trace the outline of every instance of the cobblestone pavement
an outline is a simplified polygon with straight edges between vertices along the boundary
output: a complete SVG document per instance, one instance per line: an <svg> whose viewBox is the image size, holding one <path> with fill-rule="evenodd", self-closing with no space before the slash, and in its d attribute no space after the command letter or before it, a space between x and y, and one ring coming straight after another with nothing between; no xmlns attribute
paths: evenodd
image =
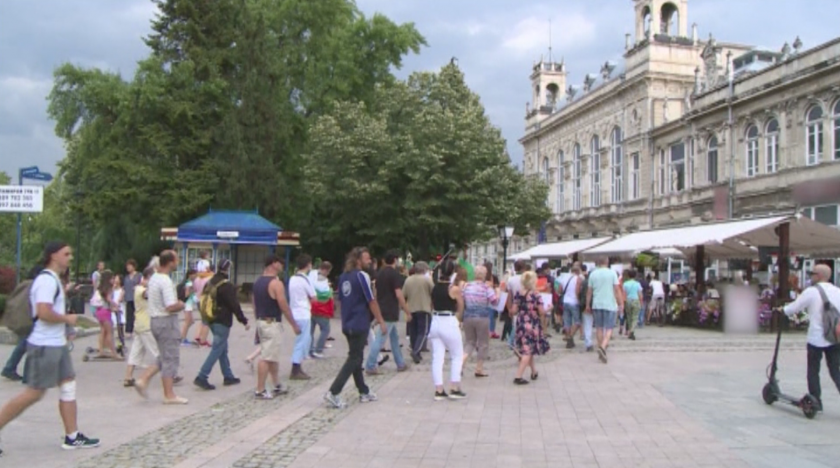
<svg viewBox="0 0 840 468"><path fill-rule="evenodd" d="M726 387L715 367L701 374L705 386L691 380L693 367L685 362L727 361L753 356L751 363L762 374L774 342L774 335L735 337L713 332L688 329L647 327L637 332L637 342L619 338L610 346L611 365L602 367L592 353L585 353L580 342L575 350L566 350L559 336L552 337L552 352L538 360L548 391L538 390L528 398L509 384L516 358L500 340L492 340L487 368L492 377L478 382L471 376L472 364L467 365L465 384L470 395L469 402L451 402L454 414L430 403L430 354L424 354L424 362L398 375L392 361L382 366L386 374L368 379L383 401L360 406L351 381L344 396L352 405L341 412L325 408L320 398L344 361L346 345L340 335L325 360L308 360L304 366L313 379L306 382L292 382L290 394L272 401L254 401L251 377L240 360L253 349L253 331L247 332L237 325L231 335L233 369L245 381L241 387L221 387L214 392L200 392L189 383L207 351L187 348L182 351L182 369L187 380L177 391L191 400L186 407L166 407L159 405L159 383L149 403L139 400L132 390L121 387L122 363L81 364L78 351L73 353L79 378L80 420L83 430L104 439L100 450L66 453L43 441L45 428L57 441L60 427L53 405L40 403L4 431L5 462L15 465L97 467L217 467L258 468L296 466L377 466L381 457L367 458L338 456L344 449L371 456L380 452L364 444L363 434L382 434L394 442L384 460L398 462L396 466L467 466L465 462L508 460L507 468L524 459L510 449L482 452L463 458L463 449L447 449L462 456L441 461L440 455L448 450L430 450L428 456L403 458L394 446L419 452L415 439L428 442L421 427L449 433L450 428L434 424L436 416L453 422L459 433L476 433L473 448L486 445L487 431L455 419L465 416L469 422L488 414L487 427L496 427L493 417L514 412L524 418L517 421L498 421L516 433L514 439L529 442L517 435L531 425L553 427L567 438L574 434L564 421L570 417L562 402L573 405L580 403L568 393L585 385L615 390L615 382L634 382L636 397L661 399L662 405L641 405L638 412L621 417L649 421L648 411L674 413L676 405L683 405L691 423L720 426L724 416L738 413L732 405L720 415L710 411L705 419L702 405L719 396L701 392L697 404L684 398L701 388ZM585 409L574 409L578 425L607 424L588 417L586 412L599 412L597 401L586 401ZM783 339L783 350L802 350L805 336L794 334ZM627 401L628 395L603 393L597 400L612 408L612 402ZM18 387L9 382L0 383L0 399L9 399ZM334 446L336 434L357 442L354 447ZM751 402L761 385L760 379L742 393ZM735 452L725 451L724 459L733 466L743 466ZM802 361L791 368L792 375L804 374ZM290 354L292 340L288 331L283 353ZM289 363L281 364L281 378L285 384ZM531 421L525 419L539 408L539 417ZM649 465L641 464L620 466L684 466L663 464ZM96 338L85 338L79 344L90 345ZM11 351L11 346L1 346L2 356ZM737 453L750 454L747 449L733 447ZM219 376L216 370L210 380L218 384ZM739 375L737 366L725 378ZM386 429L398 421L393 434ZM367 418L380 422L371 428ZM675 428L684 422L682 411ZM220 442L227 452L221 455ZM661 366L652 372L654 362Z"/></svg>
<svg viewBox="0 0 840 468"><path fill-rule="evenodd" d="M78 464L76 468L151 468L174 465L202 451L215 441L223 439L229 434L242 428L279 408L320 384L333 379L343 363L343 356L337 356L333 358L320 360L307 360L304 365L306 370L313 378L308 381L288 381L281 372L281 381L289 387L289 393L269 401L255 400L251 388L226 401L216 404L205 410L176 421L156 430ZM386 374L371 382L374 384L384 381L392 374Z"/></svg>

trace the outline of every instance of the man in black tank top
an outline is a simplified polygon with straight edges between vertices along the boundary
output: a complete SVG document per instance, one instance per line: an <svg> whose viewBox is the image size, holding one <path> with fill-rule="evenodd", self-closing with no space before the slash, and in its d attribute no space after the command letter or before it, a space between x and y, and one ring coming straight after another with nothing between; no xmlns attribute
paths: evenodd
<svg viewBox="0 0 840 468"><path fill-rule="evenodd" d="M261 354L257 372L256 397L264 399L271 399L276 395L286 393L287 389L283 388L279 382L279 363L282 351L281 346L282 328L281 323L283 315L297 335L302 332L292 316L287 300L284 286L278 277L284 267L282 260L274 255L269 255L265 261L265 268L262 276L255 281L253 289L253 296L255 315L257 322L257 334ZM266 378L270 374L275 387L273 392L265 389Z"/></svg>

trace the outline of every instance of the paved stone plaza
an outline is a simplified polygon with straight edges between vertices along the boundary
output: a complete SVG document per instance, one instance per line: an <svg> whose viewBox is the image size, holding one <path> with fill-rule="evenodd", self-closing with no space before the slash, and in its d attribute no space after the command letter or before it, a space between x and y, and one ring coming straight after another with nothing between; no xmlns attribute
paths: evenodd
<svg viewBox="0 0 840 468"><path fill-rule="evenodd" d="M832 437L840 427L840 397L823 377L825 412L809 422L794 407L767 407L759 396L773 344L773 336L729 337L715 332L649 327L639 332L639 341L618 340L611 348L609 365L600 364L594 354L562 349L560 339L553 338L553 351L538 362L540 379L525 387L512 386L514 359L502 344L494 341L488 379L474 379L470 363L465 370L464 387L469 396L465 401L434 402L427 362L398 375L392 362L383 365L386 374L369 380L381 401L360 406L351 380L343 396L353 403L341 412L323 407L321 398L342 362L346 347L340 335L326 360L304 363L313 380L291 383L291 394L271 401L255 401L252 396L254 378L242 359L253 349L253 334L236 325L231 335L232 363L243 385L204 392L190 384L207 351L185 347L182 353L183 382L178 393L191 399L185 407L163 407L158 381L151 388L151 400L143 402L132 389L122 388L123 363L81 363L82 348L95 342L95 336L79 341L73 354L79 379L80 426L87 434L104 439L101 449L66 453L59 448L62 431L53 393L2 432L3 465L37 467L240 467L507 467L783 467L810 468L840 466L840 449ZM784 340L780 372L783 388L797 395L805 391L804 335L792 334ZM0 382L0 397L4 402L19 389L19 383ZM291 353L291 331L287 331L286 355ZM12 346L1 347L0 358L7 358ZM290 364L284 363L280 371L285 380ZM210 383L222 383L216 369Z"/></svg>

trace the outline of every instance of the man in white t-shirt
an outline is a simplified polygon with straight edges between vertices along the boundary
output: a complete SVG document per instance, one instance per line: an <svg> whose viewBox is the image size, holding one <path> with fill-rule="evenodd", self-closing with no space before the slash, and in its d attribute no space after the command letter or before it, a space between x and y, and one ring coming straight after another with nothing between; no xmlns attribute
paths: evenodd
<svg viewBox="0 0 840 468"><path fill-rule="evenodd" d="M292 368L290 380L307 380L311 378L302 370L302 363L310 351L311 343L311 301L316 298L316 292L313 284L308 277L309 272L312 266L312 258L306 254L300 254L296 260L297 272L289 279L289 292L290 306L293 317L302 333L296 335L292 359Z"/></svg>
<svg viewBox="0 0 840 468"><path fill-rule="evenodd" d="M575 347L574 337L580 328L582 322L580 302L579 298L582 285L580 266L576 263L572 267L570 274L563 274L555 283L558 293L561 297L563 308L563 325L567 341L566 348L571 349Z"/></svg>
<svg viewBox="0 0 840 468"><path fill-rule="evenodd" d="M651 281L649 286L651 290L651 300L647 314L647 321L649 321L654 310L656 310L658 314L657 319L661 320L661 316L665 311L665 294L664 285L659 278L659 273L656 273Z"/></svg>
<svg viewBox="0 0 840 468"><path fill-rule="evenodd" d="M0 410L0 430L24 411L43 397L48 389L59 387L59 411L64 425L65 435L62 449L69 450L99 447L99 439L88 438L77 429L76 376L66 341L66 326L76 326L77 315L66 315L66 299L59 273L66 272L73 257L71 249L66 243L50 242L45 246L41 264L45 268L35 276L29 290L30 302L34 319L33 328L27 339L27 359L25 365L26 389L8 402Z"/></svg>
<svg viewBox="0 0 840 468"><path fill-rule="evenodd" d="M823 327L823 320L824 296L826 300L840 310L840 289L831 284L831 269L828 265L815 265L811 277L813 286L804 290L795 301L784 307L784 313L790 316L807 309L809 316L809 326L807 336L807 371L808 393L815 397L819 402L819 409L822 410L821 389L819 373L820 363L824 354L829 375L840 392L840 344L833 344L825 339Z"/></svg>
<svg viewBox="0 0 840 468"><path fill-rule="evenodd" d="M151 331L159 348L159 353L157 365L149 367L143 375L135 382L135 388L142 397L147 398L147 389L150 379L160 371L164 394L163 403L169 405L181 405L189 403L187 399L176 395L174 391L174 383L180 363L180 335L178 315L185 307L184 302L178 300L176 287L169 275L178 268L178 254L172 250L167 250L160 253L158 269L149 281L147 290L148 302L147 312L150 317L150 323Z"/></svg>

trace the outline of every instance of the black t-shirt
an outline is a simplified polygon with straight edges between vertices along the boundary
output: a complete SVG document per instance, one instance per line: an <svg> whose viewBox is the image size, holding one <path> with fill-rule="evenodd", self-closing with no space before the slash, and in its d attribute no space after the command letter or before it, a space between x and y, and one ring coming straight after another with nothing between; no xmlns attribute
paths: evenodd
<svg viewBox="0 0 840 468"><path fill-rule="evenodd" d="M385 322L397 322L399 319L400 306L396 294L396 289L400 289L403 287L404 279L402 275L394 268L390 267L385 267L377 272L376 281L376 290L377 300Z"/></svg>

